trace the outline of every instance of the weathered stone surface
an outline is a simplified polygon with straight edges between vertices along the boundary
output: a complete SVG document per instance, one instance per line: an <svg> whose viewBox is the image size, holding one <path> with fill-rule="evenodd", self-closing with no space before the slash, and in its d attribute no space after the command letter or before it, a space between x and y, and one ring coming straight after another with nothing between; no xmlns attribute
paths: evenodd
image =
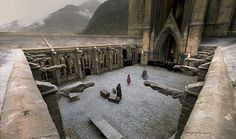
<svg viewBox="0 0 236 139"><path fill-rule="evenodd" d="M124 136L120 133L111 125L105 120L102 116L95 113L91 113L89 116L89 118L94 125L98 128L107 139L122 139Z"/></svg>
<svg viewBox="0 0 236 139"><path fill-rule="evenodd" d="M192 67L196 67L196 68L200 66L205 60L203 59L190 58L186 58L184 64L185 65Z"/></svg>
<svg viewBox="0 0 236 139"><path fill-rule="evenodd" d="M183 139L195 138L197 139L201 137L203 138L207 138L210 136L214 136L214 138L222 138L232 139L236 137L236 131L235 133L236 126L234 121L235 117L234 116L235 110L233 109L234 95L233 86L230 78L226 69L224 60L224 56L222 52L222 48L218 47L216 51L207 74L205 82L197 101L192 111L182 136ZM203 136L198 136L200 134Z"/></svg>
<svg viewBox="0 0 236 139"><path fill-rule="evenodd" d="M185 87L185 91L186 93L196 96L197 98L204 84L204 82L196 82L198 83L189 84L189 85Z"/></svg>
<svg viewBox="0 0 236 139"><path fill-rule="evenodd" d="M167 86L163 84L156 83L149 81L145 81L144 84L145 86L149 86L150 87L154 90L156 90L163 94L169 96L167 95L171 95L174 99L175 97L175 99L181 97L183 95L184 91L174 88Z"/></svg>
<svg viewBox="0 0 236 139"><path fill-rule="evenodd" d="M194 56L195 58L200 59L205 59L210 56L207 54L196 54L198 55Z"/></svg>
<svg viewBox="0 0 236 139"><path fill-rule="evenodd" d="M37 64L32 62L29 62L30 68L33 69L39 69L41 67Z"/></svg>
<svg viewBox="0 0 236 139"><path fill-rule="evenodd" d="M68 98L62 97L59 101L60 107L63 115L63 119L65 124L65 128L70 130L69 138L75 138L82 137L80 138L98 139L102 138L97 129L88 122L88 114L91 112L101 113L104 118L122 134L129 139L159 139L168 139L175 131L181 110L181 105L178 99L173 99L172 97L161 94L149 87L145 87L143 84L144 80L140 77L144 67L139 65L135 65L120 69L104 73L105 74L87 76L82 82L88 82L92 81L96 84L94 87L86 89L83 93L79 93L81 99L73 103L68 102ZM175 87L179 89L183 88L186 84L195 82L196 78L175 73L156 67L147 66L146 68L151 80ZM100 96L99 92L101 89L105 89L112 93L112 90L119 83L121 83L122 93L122 101L118 104L112 103L105 100ZM127 73L130 73L132 81L129 87L126 81ZM80 84L82 81L78 81L67 86L70 86ZM116 96L116 94L110 94Z"/></svg>
<svg viewBox="0 0 236 139"><path fill-rule="evenodd" d="M205 77L208 71L209 65L210 67L210 62L206 63L205 63L199 66L198 77L198 81L204 81L205 79Z"/></svg>
<svg viewBox="0 0 236 139"><path fill-rule="evenodd" d="M108 99L109 102L111 102L119 104L121 100L121 98L113 95L114 96L109 96Z"/></svg>
<svg viewBox="0 0 236 139"><path fill-rule="evenodd" d="M38 81L36 81L37 86L41 93L46 94L42 92L49 92L49 91L53 92L58 90L57 86L54 85L48 82Z"/></svg>
<svg viewBox="0 0 236 139"><path fill-rule="evenodd" d="M43 60L51 60L51 58L49 57L42 57L38 58L34 58L32 62L37 63Z"/></svg>
<svg viewBox="0 0 236 139"><path fill-rule="evenodd" d="M209 55L206 59L205 57L205 61L202 63L207 63L212 61L213 57L213 55L210 56Z"/></svg>
<svg viewBox="0 0 236 139"><path fill-rule="evenodd" d="M100 94L103 98L107 99L110 95L110 93L105 89L101 90L100 89Z"/></svg>
<svg viewBox="0 0 236 139"><path fill-rule="evenodd" d="M69 95L68 96L71 102L75 101L80 99L79 94L75 93L69 93Z"/></svg>
<svg viewBox="0 0 236 139"><path fill-rule="evenodd" d="M87 88L91 87L95 85L93 82L88 82L90 83L83 83L78 85L74 87L68 88L64 91L68 92L80 92L81 93L82 92Z"/></svg>
<svg viewBox="0 0 236 139"><path fill-rule="evenodd" d="M193 75L191 76L197 75L198 71L198 69L197 68L184 65L175 65L173 68L182 72L188 75Z"/></svg>
<svg viewBox="0 0 236 139"><path fill-rule="evenodd" d="M44 71L52 71L59 70L61 68L67 66L64 64L59 64L61 65L56 65L48 67L42 67L41 70Z"/></svg>
<svg viewBox="0 0 236 139"><path fill-rule="evenodd" d="M25 55L27 59L27 61L31 62L32 61L35 59L31 56L26 54Z"/></svg>
<svg viewBox="0 0 236 139"><path fill-rule="evenodd" d="M22 51L20 50L15 50L14 61L14 65L9 78L8 83L8 88L4 100L3 110L1 114L1 118L0 139L26 138L59 138L59 135L50 115L46 105L35 83L27 61Z"/></svg>
<svg viewBox="0 0 236 139"><path fill-rule="evenodd" d="M57 86L54 85L48 82L38 81L36 81L37 86L41 93L48 107L49 112L53 120L60 135L60 138L65 139L65 135L63 127L62 120L58 104L58 90Z"/></svg>
<svg viewBox="0 0 236 139"><path fill-rule="evenodd" d="M199 66L199 69L202 69L205 70L203 69L208 70L209 69L210 63L210 62L202 64Z"/></svg>
<svg viewBox="0 0 236 139"><path fill-rule="evenodd" d="M198 51L198 55L206 55L210 56L214 54L214 52L212 51L207 50L209 51L205 50L202 50L204 51Z"/></svg>

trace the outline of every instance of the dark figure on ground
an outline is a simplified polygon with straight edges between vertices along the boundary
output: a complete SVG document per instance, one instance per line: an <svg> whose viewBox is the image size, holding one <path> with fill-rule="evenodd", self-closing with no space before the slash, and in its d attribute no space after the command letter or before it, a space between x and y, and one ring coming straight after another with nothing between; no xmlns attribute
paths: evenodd
<svg viewBox="0 0 236 139"><path fill-rule="evenodd" d="M121 85L119 83L116 88L117 95L117 99L119 97L121 100L122 96Z"/></svg>
<svg viewBox="0 0 236 139"><path fill-rule="evenodd" d="M130 75L127 76L127 82L129 86L131 82L131 80Z"/></svg>
<svg viewBox="0 0 236 139"><path fill-rule="evenodd" d="M145 81L148 77L147 70L145 69L144 69L142 74L141 76Z"/></svg>

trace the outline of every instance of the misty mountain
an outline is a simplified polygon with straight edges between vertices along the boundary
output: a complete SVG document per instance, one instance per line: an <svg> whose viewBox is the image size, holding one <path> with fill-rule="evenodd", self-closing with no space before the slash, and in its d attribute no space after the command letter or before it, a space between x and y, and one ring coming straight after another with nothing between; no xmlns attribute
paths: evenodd
<svg viewBox="0 0 236 139"><path fill-rule="evenodd" d="M109 0L105 2L99 7L90 21L87 27L83 33L86 34L94 34L113 35L125 35L127 34L128 26L128 0Z"/></svg>
<svg viewBox="0 0 236 139"><path fill-rule="evenodd" d="M5 32L16 32L20 31L23 27L17 20L15 20L9 23L3 24L5 25L0 26L0 31Z"/></svg>
<svg viewBox="0 0 236 139"><path fill-rule="evenodd" d="M73 32L77 32L75 33L81 32L85 29L98 6L101 4L99 1L95 0L90 0L79 6L69 5L68 5L61 9L51 14L50 15L47 19L44 20L44 24L42 25L35 23L23 29L23 31L34 32L41 32L54 33Z"/></svg>
<svg viewBox="0 0 236 139"><path fill-rule="evenodd" d="M68 33L77 32L75 33L81 32L85 29L94 13L99 5L101 5L100 1L94 0L88 0L88 1L84 3L79 6L71 5L67 5L51 14L44 20L39 22L36 22L26 27L20 26L20 24L16 21L9 23L7 28L0 27L0 31L13 31L18 32L16 31L27 32L32 32L53 33Z"/></svg>

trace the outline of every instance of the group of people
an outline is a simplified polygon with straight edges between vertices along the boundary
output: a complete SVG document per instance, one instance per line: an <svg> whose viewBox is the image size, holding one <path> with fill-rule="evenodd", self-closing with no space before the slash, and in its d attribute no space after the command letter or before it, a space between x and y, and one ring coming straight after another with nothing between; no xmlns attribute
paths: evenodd
<svg viewBox="0 0 236 139"><path fill-rule="evenodd" d="M117 95L117 99L119 97L121 100L122 96L121 86L119 83L116 88ZM147 70L145 68L142 73L141 77L145 80L148 78ZM128 86L129 86L131 82L131 78L129 73L127 77L127 82Z"/></svg>

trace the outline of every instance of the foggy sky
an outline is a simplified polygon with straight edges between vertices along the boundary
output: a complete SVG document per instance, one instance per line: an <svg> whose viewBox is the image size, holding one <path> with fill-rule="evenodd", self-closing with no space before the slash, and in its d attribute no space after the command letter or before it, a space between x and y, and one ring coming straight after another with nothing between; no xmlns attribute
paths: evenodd
<svg viewBox="0 0 236 139"><path fill-rule="evenodd" d="M0 26L4 24L8 23L14 20L19 20L21 24L28 25L33 23L34 22L40 21L45 18L51 13L63 7L68 4L79 5L89 0L0 0ZM105 0L97 0L101 2L107 1Z"/></svg>

